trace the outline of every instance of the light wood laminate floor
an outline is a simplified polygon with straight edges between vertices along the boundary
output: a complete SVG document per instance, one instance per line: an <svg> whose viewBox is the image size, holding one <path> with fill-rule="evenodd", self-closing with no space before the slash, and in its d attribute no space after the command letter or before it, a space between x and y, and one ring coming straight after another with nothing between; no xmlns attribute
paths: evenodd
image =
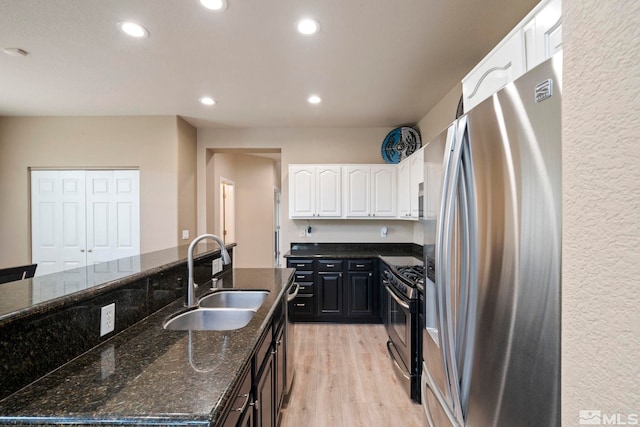
<svg viewBox="0 0 640 427"><path fill-rule="evenodd" d="M357 426L370 427L423 427L428 425L425 415L421 406L412 402L395 377L386 348L387 337L383 324L352 325L348 324L298 324L295 331L296 361L296 376L290 400L282 415L281 427L353 427Z"/></svg>

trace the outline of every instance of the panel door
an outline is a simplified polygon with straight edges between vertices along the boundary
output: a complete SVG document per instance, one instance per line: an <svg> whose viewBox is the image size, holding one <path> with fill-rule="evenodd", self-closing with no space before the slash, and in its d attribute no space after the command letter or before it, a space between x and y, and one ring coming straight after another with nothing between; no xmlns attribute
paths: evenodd
<svg viewBox="0 0 640 427"><path fill-rule="evenodd" d="M274 392L274 356L270 355L262 370L262 371L256 380L256 405L254 406L256 410L255 417L255 425L266 427L275 427L275 416L274 409L275 405Z"/></svg>
<svg viewBox="0 0 640 427"><path fill-rule="evenodd" d="M340 217L342 213L341 204L342 195L341 182L341 166L316 166L316 215L323 217Z"/></svg>
<svg viewBox="0 0 640 427"><path fill-rule="evenodd" d="M32 234L32 262L38 264L36 271L36 276L82 267L86 265L85 182L85 171L64 171L42 170L40 171L31 171L31 212ZM69 282L75 282L71 276ZM83 283L85 278L80 278Z"/></svg>
<svg viewBox="0 0 640 427"><path fill-rule="evenodd" d="M342 273L318 273L318 293L319 315L330 315L341 314L342 308Z"/></svg>
<svg viewBox="0 0 640 427"><path fill-rule="evenodd" d="M344 167L346 198L346 217L367 217L371 215L371 188L370 167L366 165L352 165Z"/></svg>
<svg viewBox="0 0 640 427"><path fill-rule="evenodd" d="M409 217L411 212L410 201L410 162L407 160L403 160L398 167L398 216L401 218L405 218Z"/></svg>
<svg viewBox="0 0 640 427"><path fill-rule="evenodd" d="M527 66L528 71L548 59L554 54L562 49L562 39L561 0L551 0L538 11L530 22L525 25L524 32Z"/></svg>
<svg viewBox="0 0 640 427"><path fill-rule="evenodd" d="M347 314L351 316L373 316L373 274L370 272L350 272L348 275L348 310Z"/></svg>
<svg viewBox="0 0 640 427"><path fill-rule="evenodd" d="M87 265L94 265L117 259L126 258L139 254L140 240L139 207L139 170L120 170L118 171L86 171L87 183ZM107 265L93 268L98 272L108 272L111 268ZM122 266L127 267L126 263Z"/></svg>
<svg viewBox="0 0 640 427"><path fill-rule="evenodd" d="M371 215L377 217L394 217L397 215L396 200L396 190L397 186L396 179L396 165L381 165L379 166L371 166Z"/></svg>
<svg viewBox="0 0 640 427"><path fill-rule="evenodd" d="M520 76L525 72L525 62L523 32L520 28L508 39L503 42L496 50L492 51L488 57L468 74L463 80L464 109L465 113L503 87Z"/></svg>
<svg viewBox="0 0 640 427"><path fill-rule="evenodd" d="M410 158L410 199L409 205L410 207L410 216L415 219L419 217L419 190L420 184L424 184L424 149L421 149L414 153Z"/></svg>
<svg viewBox="0 0 640 427"><path fill-rule="evenodd" d="M315 166L310 166L297 165L289 167L289 209L290 217L311 217L315 215L315 200L316 196L315 171Z"/></svg>

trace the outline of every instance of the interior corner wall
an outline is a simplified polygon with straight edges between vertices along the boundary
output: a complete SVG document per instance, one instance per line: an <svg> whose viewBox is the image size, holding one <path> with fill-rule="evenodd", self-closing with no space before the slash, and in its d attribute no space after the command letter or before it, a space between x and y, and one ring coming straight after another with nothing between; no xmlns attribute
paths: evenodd
<svg viewBox="0 0 640 427"><path fill-rule="evenodd" d="M178 202L177 206L178 212L177 236L176 237L177 245L187 244L195 237L196 231L196 163L197 129L180 117L176 117L177 124L178 162L178 185L177 194ZM187 230L190 236L186 239L182 239L182 230Z"/></svg>
<svg viewBox="0 0 640 427"><path fill-rule="evenodd" d="M640 419L640 309L640 232L640 149L638 145L640 106L640 2L633 0L602 1L594 0L564 0L563 5L563 201L562 328L562 425L578 425L581 410L600 411L601 421L614 419L617 424L637 424Z"/></svg>
<svg viewBox="0 0 640 427"><path fill-rule="evenodd" d="M423 146L432 140L442 132L455 120L457 108L462 92L462 86L459 82L446 94L444 98L429 111L419 122L417 126L420 132Z"/></svg>
<svg viewBox="0 0 640 427"><path fill-rule="evenodd" d="M108 168L137 167L140 171L141 251L146 252L175 246L177 231L177 173L176 120L173 116L151 117L0 117L0 268L28 263L31 259L30 242L30 205L29 168Z"/></svg>

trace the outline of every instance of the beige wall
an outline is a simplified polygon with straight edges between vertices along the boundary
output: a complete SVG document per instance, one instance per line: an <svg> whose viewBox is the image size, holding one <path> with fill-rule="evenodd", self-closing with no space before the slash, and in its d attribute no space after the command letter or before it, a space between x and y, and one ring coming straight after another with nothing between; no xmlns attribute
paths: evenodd
<svg viewBox="0 0 640 427"><path fill-rule="evenodd" d="M197 130L191 125L181 118L176 118L177 121L178 165L178 212L177 237L178 244L184 243L186 244L195 237L197 220L196 215L196 162ZM189 231L189 238L183 241L182 236L183 229Z"/></svg>
<svg viewBox="0 0 640 427"><path fill-rule="evenodd" d="M461 82L452 88L447 95L426 114L418 123L417 127L420 131L423 144L424 146L443 131L455 120L457 108L462 92Z"/></svg>
<svg viewBox="0 0 640 427"><path fill-rule="evenodd" d="M145 252L175 246L178 229L178 167L177 121L175 117L0 117L0 266L10 266L30 261L29 167L98 168L136 167L140 169L141 205L141 251Z"/></svg>
<svg viewBox="0 0 640 427"><path fill-rule="evenodd" d="M564 81L563 114L563 243L562 342L562 404L563 426L578 425L579 410L602 410L606 415L640 413L640 135L640 3L635 0L600 1L592 0L564 0L563 7Z"/></svg>
<svg viewBox="0 0 640 427"><path fill-rule="evenodd" d="M413 223L394 220L383 221L349 220L313 220L305 221L288 219L288 164L297 163L384 163L380 153L382 141L391 128L347 128L335 129L331 128L299 129L267 128L263 129L198 129L198 225L199 233L204 232L211 224L208 197L211 183L207 165L210 150L219 149L264 149L269 148L281 150L282 250L284 254L289 250L291 242L413 242ZM308 225L313 227L312 237L299 237L297 233ZM380 229L383 225L388 227L389 233L387 238L380 237Z"/></svg>

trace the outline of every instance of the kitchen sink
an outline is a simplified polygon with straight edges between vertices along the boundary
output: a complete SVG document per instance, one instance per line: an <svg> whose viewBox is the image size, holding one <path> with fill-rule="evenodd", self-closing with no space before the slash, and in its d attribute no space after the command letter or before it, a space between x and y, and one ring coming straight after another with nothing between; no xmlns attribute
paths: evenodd
<svg viewBox="0 0 640 427"><path fill-rule="evenodd" d="M190 330L213 331L222 331L239 329L247 325L255 315L256 311L251 309L241 308L198 308L177 315L167 320L164 324L164 329L169 330Z"/></svg>
<svg viewBox="0 0 640 427"><path fill-rule="evenodd" d="M250 309L257 310L262 304L268 295L268 291L248 291L236 290L234 291L219 291L204 297L199 301L199 306L203 308L227 308Z"/></svg>

